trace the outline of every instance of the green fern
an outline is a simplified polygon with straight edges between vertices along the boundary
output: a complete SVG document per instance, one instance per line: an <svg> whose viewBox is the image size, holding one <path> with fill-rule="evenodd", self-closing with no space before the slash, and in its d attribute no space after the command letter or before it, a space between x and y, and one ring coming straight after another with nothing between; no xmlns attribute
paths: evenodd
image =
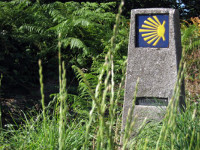
<svg viewBox="0 0 200 150"><path fill-rule="evenodd" d="M34 67L38 59L41 59L46 68L57 69L51 64L55 64L57 57L57 37L58 33L62 33L61 41L63 46L61 48L63 52L62 57L66 62L68 62L65 69L70 70L72 65L76 65L82 68L90 68L94 57L102 53L107 43L102 42L109 40L112 33L112 27L115 21L115 14L109 11L115 6L115 3L108 3L102 4L92 3L65 2L67 3L58 2L43 4L39 2L31 2L28 0L15 0L8 2L0 2L0 38L2 50L0 53L0 71L6 75L5 78L8 84L24 86L24 83L26 89L33 86L37 83L36 72L38 67ZM32 71L27 71L27 66L33 66ZM68 81L70 81L71 77L67 75ZM54 72L50 75L55 77ZM23 69L12 69L15 68L24 68ZM71 76L75 74L73 72Z"/></svg>

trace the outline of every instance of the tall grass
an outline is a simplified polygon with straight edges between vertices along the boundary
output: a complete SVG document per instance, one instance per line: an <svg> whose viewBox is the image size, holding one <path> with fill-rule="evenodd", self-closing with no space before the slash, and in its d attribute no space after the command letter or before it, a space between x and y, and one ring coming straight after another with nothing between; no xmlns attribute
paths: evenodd
<svg viewBox="0 0 200 150"><path fill-rule="evenodd" d="M0 131L2 128L2 117L1 106L1 102L0 104ZM0 90L1 88L1 83L3 78L3 74L1 74L0 81ZM0 94L1 96L1 92Z"/></svg>
<svg viewBox="0 0 200 150"><path fill-rule="evenodd" d="M118 31L118 29L120 21L120 16L122 11L122 7L124 3L122 0L121 3L119 7L119 12L116 17L116 25L114 25L113 33L113 37L111 39L111 47L106 56L105 57L105 62L98 78L98 83L95 90L92 89L89 83L86 79L83 72L78 68L75 65L74 67L79 73L86 85L88 89L88 91L92 99L92 108L89 114L89 120L87 124L86 123L85 143L84 141L83 149L88 149L89 137L90 132L93 120L96 119L97 123L97 127L96 132L97 132L93 148L98 149L114 149L118 147L119 143L116 143L116 139L114 131L114 124L116 124L116 119L117 115L116 113L116 109L119 97L122 84L119 85L119 90L117 95L115 98L115 93L114 89L115 85L114 80L114 64L113 59L114 61L113 55L115 52L115 42ZM110 113L106 116L106 110ZM122 83L124 79L125 78L122 78Z"/></svg>
<svg viewBox="0 0 200 150"><path fill-rule="evenodd" d="M122 78L118 88L114 80L114 58L116 38L120 21L120 17L124 1L122 0L119 8L119 12L116 17L116 25L114 26L113 35L111 39L111 47L107 54L101 71L98 77L98 82L94 90L90 85L81 69L75 66L72 67L77 71L84 82L92 101L91 109L86 120L82 120L75 118L70 118L66 101L68 100L66 88L66 75L65 64L61 59L61 35L59 32L58 39L59 85L59 92L50 103L46 107L45 105L42 68L42 63L39 59L39 69L41 97L42 111L36 117L29 115L25 115L24 125L18 126L18 129L14 129L12 126L5 130L3 129L1 133L0 144L0 149L48 149L53 150L57 149L61 150L82 149L99 149L97 150L107 149L111 150L118 149L148 149L183 149L196 150L200 149L200 112L198 103L192 105L187 103L185 111L180 113L181 110L178 109L181 85L186 67L184 55L180 63L178 77L173 96L167 109L165 117L162 122L154 124L149 124L143 123L143 128L136 138L131 138L132 130L136 121L131 118L134 110L137 91L137 86L135 91L131 109L129 111L125 128L123 135L120 131L121 127L121 115L117 111L118 107L118 102L120 98L120 92L122 89L124 81L124 75ZM123 136L121 145L119 139Z"/></svg>

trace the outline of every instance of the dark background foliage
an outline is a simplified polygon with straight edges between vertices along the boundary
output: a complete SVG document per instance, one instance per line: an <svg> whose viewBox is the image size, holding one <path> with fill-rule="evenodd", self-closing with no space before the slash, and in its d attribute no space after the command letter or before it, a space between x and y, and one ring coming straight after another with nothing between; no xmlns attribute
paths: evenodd
<svg viewBox="0 0 200 150"><path fill-rule="evenodd" d="M199 0L160 0L154 1L156 0L142 0L144 1L138 0L126 0L125 3L124 7L123 14L127 18L129 18L131 9L144 8L170 8L179 9L181 16L181 18L187 19L191 17L198 16L196 15L200 14L200 9L199 11L200 5ZM73 0L75 2L80 2L78 3L85 2L90 2L103 3L112 2L114 1L112 0ZM57 1L55 0L30 0L33 2L39 1L41 3L52 3ZM115 8L114 6L113 12L117 12L118 6L120 2L120 0L115 0L114 2L118 3L117 4ZM73 1L71 0L58 0L61 2L68 2Z"/></svg>
<svg viewBox="0 0 200 150"><path fill-rule="evenodd" d="M71 66L76 65L82 68L88 68L91 66L93 58L102 52L105 46L103 41L108 41L112 32L112 27L114 23L115 14L110 11L110 7L116 4L113 3L100 5L96 4L77 3L73 2L65 3L57 2L49 4L44 4L34 3L27 1L13 1L9 2L0 2L1 12L1 17L0 15L1 24L0 28L1 32L0 39L1 37L1 48L0 71L4 74L3 89L9 93L9 88L12 92L16 88L22 88L27 91L32 90L33 87L38 85L38 67L37 63L38 59L42 59L44 67L44 71L45 79L57 77L57 53L58 33L62 33L62 56L64 61L66 61L66 67L68 71L68 81L72 81L74 75Z"/></svg>
<svg viewBox="0 0 200 150"><path fill-rule="evenodd" d="M196 16L200 14L200 5L199 0L156 0L158 1L152 0L142 0L144 1L138 0L126 0L125 3L124 7L123 14L127 18L129 18L131 9L142 8L157 8L155 7L162 8L172 8L179 9L181 16L181 18L188 19L188 18ZM110 0L73 0L75 2L80 2L78 3L85 2L89 2L104 3L111 2L115 2L118 4L113 8L113 12L117 12L118 7L117 7L120 2L120 0L114 0L116 1ZM48 3L52 3L58 1L56 0L29 0L32 2L40 2L41 4ZM71 0L59 0L59 2L68 2L73 1ZM3 1L7 1L8 2L12 0L1 0Z"/></svg>

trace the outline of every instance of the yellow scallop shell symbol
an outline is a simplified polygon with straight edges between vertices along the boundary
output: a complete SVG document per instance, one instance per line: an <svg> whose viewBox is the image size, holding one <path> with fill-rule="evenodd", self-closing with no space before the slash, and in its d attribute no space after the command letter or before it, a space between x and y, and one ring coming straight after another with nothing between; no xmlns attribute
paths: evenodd
<svg viewBox="0 0 200 150"><path fill-rule="evenodd" d="M156 17L158 16L154 16L152 17L146 18L148 19L144 21L144 24L142 24L142 28L138 30L140 31L138 32L142 32L143 33L142 36L144 40L145 42L146 40L148 44L154 43L153 44L153 46L156 46L162 37L163 41L165 41L165 23L166 23L164 20L162 24L161 24L158 18Z"/></svg>

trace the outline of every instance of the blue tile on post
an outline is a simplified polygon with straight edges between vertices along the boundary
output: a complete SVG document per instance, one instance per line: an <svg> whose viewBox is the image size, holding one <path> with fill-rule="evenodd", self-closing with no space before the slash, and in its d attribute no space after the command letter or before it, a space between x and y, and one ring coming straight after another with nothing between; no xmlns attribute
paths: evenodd
<svg viewBox="0 0 200 150"><path fill-rule="evenodd" d="M153 14L151 15L137 15L136 18L136 43L136 47L144 47L161 48L168 48L169 46L169 15L167 14Z"/></svg>

